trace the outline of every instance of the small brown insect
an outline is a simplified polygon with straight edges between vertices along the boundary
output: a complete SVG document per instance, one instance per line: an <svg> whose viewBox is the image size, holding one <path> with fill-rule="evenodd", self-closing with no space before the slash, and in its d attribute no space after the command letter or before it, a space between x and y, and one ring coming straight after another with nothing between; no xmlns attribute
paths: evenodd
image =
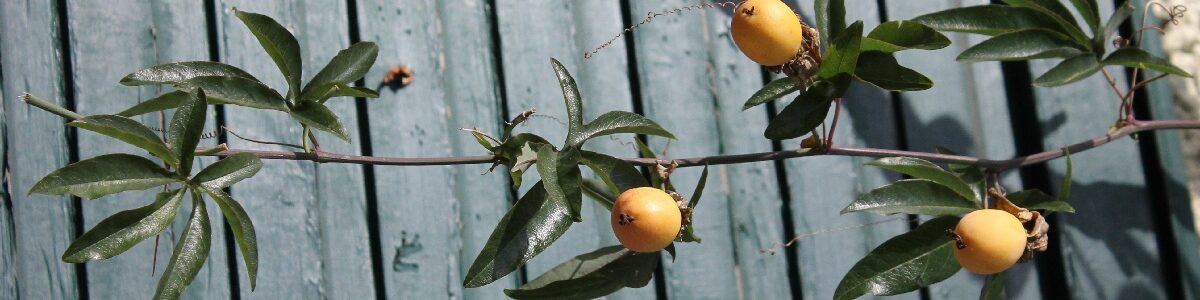
<svg viewBox="0 0 1200 300"><path fill-rule="evenodd" d="M414 75L411 69L407 66L394 66L384 76L382 82L387 85L402 87L411 84L414 79Z"/></svg>

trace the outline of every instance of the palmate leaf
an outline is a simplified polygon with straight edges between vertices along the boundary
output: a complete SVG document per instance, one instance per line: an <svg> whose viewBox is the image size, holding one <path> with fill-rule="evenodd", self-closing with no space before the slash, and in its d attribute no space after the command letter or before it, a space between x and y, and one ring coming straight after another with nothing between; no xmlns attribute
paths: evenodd
<svg viewBox="0 0 1200 300"><path fill-rule="evenodd" d="M292 118L303 124L319 130L327 132L349 143L351 139L350 135L345 129L338 116L331 111L328 107L318 102L310 100L300 100L289 112Z"/></svg>
<svg viewBox="0 0 1200 300"><path fill-rule="evenodd" d="M1051 87L1065 85L1082 80L1100 71L1102 66L1093 53L1083 53L1064 60L1033 81L1034 85L1045 87Z"/></svg>
<svg viewBox="0 0 1200 300"><path fill-rule="evenodd" d="M948 188L963 198L972 201L977 201L981 195L976 195L969 185L960 178L949 172L928 161L916 158L908 157L890 157L888 158L882 158L872 162L867 163L866 165L878 167L908 175L920 179L925 179L939 184Z"/></svg>
<svg viewBox="0 0 1200 300"><path fill-rule="evenodd" d="M250 153L238 153L224 158L206 167L200 171L192 178L192 182L208 189L220 190L220 189L231 186L240 181L254 176L262 167L262 160Z"/></svg>
<svg viewBox="0 0 1200 300"><path fill-rule="evenodd" d="M870 191L860 195L857 199L842 210L842 214L862 211L886 215L890 214L899 213L929 215L955 215L968 213L981 208L976 201L965 199L947 187L929 180L921 179L906 179Z"/></svg>
<svg viewBox="0 0 1200 300"><path fill-rule="evenodd" d="M892 91L916 91L930 89L934 85L930 79L916 71L900 65L892 54L876 51L867 51L860 54L859 59L854 75L858 79L873 86Z"/></svg>
<svg viewBox="0 0 1200 300"><path fill-rule="evenodd" d="M772 81L757 91L747 100L742 109L746 110L755 106L774 101L781 97L794 92L799 91L807 86L802 81L789 77L777 79Z"/></svg>
<svg viewBox="0 0 1200 300"><path fill-rule="evenodd" d="M234 10L234 12L256 38L264 50L281 71L289 86L289 95L294 96L301 91L302 64L298 42L292 34L275 20L265 15Z"/></svg>
<svg viewBox="0 0 1200 300"><path fill-rule="evenodd" d="M90 261L111 258L126 251L142 241L158 234L169 227L177 213L186 191L181 189L158 194L155 201L149 205L116 213L100 222L77 239L70 245L62 256L62 260L69 263L82 263Z"/></svg>
<svg viewBox="0 0 1200 300"><path fill-rule="evenodd" d="M247 272L248 278L252 292L256 287L256 282L258 266L258 251L255 228L250 218L244 209L237 201L227 194L217 188L209 188L201 186L198 189L209 195L217 204L221 210L224 217L228 224L242 255Z"/></svg>
<svg viewBox="0 0 1200 300"><path fill-rule="evenodd" d="M301 94L301 99L320 101L324 100L329 95L329 91L339 84L346 85L364 77L376 60L378 53L378 46L373 42L358 42L345 49L338 52L323 69L316 74L305 86Z"/></svg>
<svg viewBox="0 0 1200 300"><path fill-rule="evenodd" d="M562 263L517 289L506 289L504 294L516 299L589 299L607 295L626 287L638 288L646 286L652 278L661 254L657 253L638 253L630 251L619 245L605 247L592 252L580 255Z"/></svg>
<svg viewBox="0 0 1200 300"><path fill-rule="evenodd" d="M275 91L259 82L237 77L201 76L176 84L177 89L188 92L193 92L197 89L204 89L210 104L229 104L247 107L283 111L288 111L286 100Z"/></svg>
<svg viewBox="0 0 1200 300"><path fill-rule="evenodd" d="M134 86L156 84L177 84L197 77L208 76L238 77L258 82L259 80L245 71L233 66L217 62L203 61L192 61L188 62L181 62L162 64L154 66L129 74L120 80L121 85Z"/></svg>
<svg viewBox="0 0 1200 300"><path fill-rule="evenodd" d="M567 203L572 217L576 222L582 221L582 191L580 186L582 177L578 166L580 158L580 151L575 148L569 148L556 152L550 144L541 144L537 149L537 163L538 171L541 176L547 196L551 201Z"/></svg>
<svg viewBox="0 0 1200 300"><path fill-rule="evenodd" d="M171 91L154 97L141 102L116 114L120 116L130 117L152 112L161 111L178 107L182 103L189 97L189 93L182 91Z"/></svg>
<svg viewBox="0 0 1200 300"><path fill-rule="evenodd" d="M486 285L509 274L544 250L560 237L573 224L569 205L560 199L547 197L543 182L538 182L502 217L468 271L464 280L464 287L472 288Z"/></svg>
<svg viewBox="0 0 1200 300"><path fill-rule="evenodd" d="M622 133L631 133L658 136L674 139L674 135L652 120L636 113L621 111L611 111L601 115L594 120L583 126L582 130L575 136L575 140L568 141L568 146L577 146L592 138L608 135Z"/></svg>
<svg viewBox="0 0 1200 300"><path fill-rule="evenodd" d="M178 171L185 176L191 174L194 153L203 133L207 110L207 105L205 93L201 88L192 92L188 100L181 104L174 114L167 130L167 141L172 147L172 153L180 160Z"/></svg>
<svg viewBox="0 0 1200 300"><path fill-rule="evenodd" d="M192 197L193 208L187 225L178 240L171 258L158 284L154 299L177 299L197 275L208 257L211 246L211 227L203 199L197 194L193 192Z"/></svg>
<svg viewBox="0 0 1200 300"><path fill-rule="evenodd" d="M958 56L956 60L969 62L986 61L1014 61L1047 58L1063 58L1073 56L1084 52L1079 45L1072 41L1067 36L1044 29L1029 29L999 35L975 45L965 50Z"/></svg>
<svg viewBox="0 0 1200 300"><path fill-rule="evenodd" d="M53 195L59 195L68 193L86 199L93 199L119 192L131 190L139 190L179 181L176 177L157 163L143 157L129 154L118 153L103 155L77 162L59 169L47 175L39 181L31 188L30 193Z"/></svg>
<svg viewBox="0 0 1200 300"><path fill-rule="evenodd" d="M926 25L940 31L963 32L993 36L1028 29L1046 28L1056 31L1062 31L1060 25L1035 9L1002 5L980 5L948 9L916 17L912 21Z"/></svg>
<svg viewBox="0 0 1200 300"><path fill-rule="evenodd" d="M563 94L568 120L568 131L565 145L568 147L575 145L572 141L580 141L585 140L580 138L584 130L582 106L582 99L575 80L564 66L557 60L552 58L551 60L553 69L559 82Z"/></svg>
<svg viewBox="0 0 1200 300"><path fill-rule="evenodd" d="M1106 65L1119 65L1134 68L1147 69L1185 77L1193 77L1189 73L1175 66L1165 59L1156 57L1148 52L1139 48L1122 48L1108 55L1102 62Z"/></svg>
<svg viewBox="0 0 1200 300"><path fill-rule="evenodd" d="M881 296L905 293L942 281L959 271L960 267L953 256L952 243L950 237L945 234L946 230L954 228L959 220L955 217L941 217L926 222L913 230L890 239L874 249L854 265L842 279L835 291L834 300L854 299L866 294Z"/></svg>
<svg viewBox="0 0 1200 300"><path fill-rule="evenodd" d="M117 139L147 151L151 154L174 166L178 166L178 160L164 142L150 129L138 122L124 117L112 115L95 115L72 121L67 125L99 133Z"/></svg>

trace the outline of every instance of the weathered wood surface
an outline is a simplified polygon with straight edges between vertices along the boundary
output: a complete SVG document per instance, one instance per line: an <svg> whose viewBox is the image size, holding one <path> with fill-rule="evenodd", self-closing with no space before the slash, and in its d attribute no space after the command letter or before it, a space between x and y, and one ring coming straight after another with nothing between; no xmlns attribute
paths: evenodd
<svg viewBox="0 0 1200 300"><path fill-rule="evenodd" d="M769 119L766 106L741 112L741 102L765 82L762 70L739 54L728 35L729 9L706 9L659 17L586 60L581 55L652 12L699 3L695 1L660 2L472 0L404 2L319 0L283 3L231 0L215 1L211 25L201 2L0 2L0 93L9 190L0 206L0 299L141 298L153 292L158 275L150 276L154 242L147 241L123 255L77 268L58 259L75 236L114 212L142 205L151 192L121 194L75 207L71 198L26 195L33 182L75 157L82 159L105 153L138 151L86 131L70 142L61 118L17 102L16 95L25 91L74 107L83 114L110 113L157 94L160 89L117 86L115 81L128 72L161 62L214 59L244 68L280 91L286 87L276 68L232 11L232 7L273 16L298 36L308 79L353 38L380 43L380 59L365 79L365 86L382 90L377 100L332 99L329 103L355 140L349 144L319 132L322 149L342 153L422 157L486 154L461 127L499 134L501 122L531 107L543 114L518 130L537 132L557 143L564 138L565 109L548 58L559 58L578 80L589 120L608 110L640 110L676 134L680 140L650 139L652 147L672 157L768 151L773 145L759 135ZM256 223L261 251L259 288L251 293L239 252L226 243L225 230L214 230L214 249L205 270L188 291L188 298L327 298L342 299L503 298L502 289L515 287L570 257L616 243L607 225L608 211L587 201L584 216L557 244L523 268L529 279L515 274L480 289L462 289L461 280L494 225L513 200L505 172L483 174L487 166L385 167L269 161L259 175L232 189ZM824 157L713 167L696 221L703 244L678 245L680 260L664 260L663 285L619 291L609 299L698 298L734 299L830 298L842 275L871 248L910 228L904 217L837 213L859 194L900 177L862 164L867 158ZM1200 264L1177 134L1157 131L1152 147L1125 140L1075 156L1074 204L1081 214L1063 214L1053 225L1060 233L1066 288L1074 298L1167 298L1177 286L1188 299L1200 288ZM902 52L897 58L937 82L933 90L893 95L865 86L855 86L847 98L836 140L837 145L930 150L936 145L990 158L1006 158L1016 154L1007 98L1005 77L997 63L957 64L953 55L986 37L950 34L954 44L943 50ZM1100 133L1111 120L1091 117L1115 115L1116 101L1101 77L1071 86L1033 90L1044 146L1052 148ZM249 137L299 143L300 126L284 114L224 106L224 124ZM904 19L953 5L981 4L988 1L940 1L919 7L893 1L847 0L849 20L864 19L868 30L885 19ZM981 277L964 272L927 290L931 299L976 298ZM1027 263L1010 272L1007 292L1013 298L1041 297L1043 275ZM1171 118L1169 89L1165 80L1149 88L1150 114L1159 119ZM620 156L634 156L631 135L595 140L588 149ZM378 83L389 67L407 65L417 74L413 85L397 89ZM690 194L701 170L683 168L673 178L679 190ZM760 252L790 238L789 233L804 235L792 251ZM159 258L167 260L177 227L160 238ZM1055 186L1065 172L1063 161L1050 162L1050 179ZM812 24L812 2L789 1ZM282 149L230 138L233 148ZM1017 172L1001 178L1010 191L1022 187ZM1033 77L1054 65L1055 61L1031 62ZM1142 149L1154 149L1156 161L1143 161ZM157 114L138 119L159 128ZM525 187L537 180L537 172L528 172ZM219 125L213 109L208 127ZM784 149L796 147L795 140L780 143ZM921 298L915 291L895 299Z"/></svg>

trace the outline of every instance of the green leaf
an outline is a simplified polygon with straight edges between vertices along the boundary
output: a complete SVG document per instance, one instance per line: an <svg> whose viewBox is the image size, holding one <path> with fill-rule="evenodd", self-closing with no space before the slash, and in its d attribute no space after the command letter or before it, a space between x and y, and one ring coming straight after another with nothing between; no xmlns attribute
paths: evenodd
<svg viewBox="0 0 1200 300"><path fill-rule="evenodd" d="M1059 192L1057 200L1063 202L1068 202L1070 192L1071 188L1073 171L1073 165L1070 150L1065 147L1063 150L1065 154L1066 168L1066 172L1062 182L1060 184Z"/></svg>
<svg viewBox="0 0 1200 300"><path fill-rule="evenodd" d="M72 121L68 125L102 134L122 141L142 149L172 165L177 166L178 160L164 142L150 129L138 122L124 117L112 115L95 115Z"/></svg>
<svg viewBox="0 0 1200 300"><path fill-rule="evenodd" d="M986 276L983 288L981 289L980 300L1002 300L1007 299L1004 291L1006 275L1007 271Z"/></svg>
<svg viewBox="0 0 1200 300"><path fill-rule="evenodd" d="M506 289L505 294L515 299L588 299L600 297L613 293L625 287L638 288L646 286L652 278L660 257L660 253L636 253L617 245L602 248L592 252L580 255L560 264L533 280L517 289Z"/></svg>
<svg viewBox="0 0 1200 300"><path fill-rule="evenodd" d="M589 139L602 136L621 133L631 133L658 136L674 139L674 135L664 129L657 123L650 119L638 114L624 111L611 111L601 115L591 122L585 125L579 133L573 137L577 139L568 141L568 146L579 146Z"/></svg>
<svg viewBox="0 0 1200 300"><path fill-rule="evenodd" d="M648 186L643 174L633 165L625 161L609 155L588 151L581 151L580 162L593 171L603 182L611 194L618 195L626 190L638 187L644 187Z"/></svg>
<svg viewBox="0 0 1200 300"><path fill-rule="evenodd" d="M189 97L188 93L181 91L172 91L141 102L121 112L117 113L119 116L130 117L152 112L161 111L178 107L182 103Z"/></svg>
<svg viewBox="0 0 1200 300"><path fill-rule="evenodd" d="M882 158L866 164L867 165L878 167L908 175L920 179L925 179L939 184L948 188L956 193L964 199L974 201L979 198L966 182L953 174L944 170L931 162L916 158L908 157L891 157L887 158Z"/></svg>
<svg viewBox="0 0 1200 300"><path fill-rule="evenodd" d="M951 44L950 40L945 36L932 28L917 22L902 20L884 22L872 30L866 37L872 40L881 42L900 47L903 49L915 49L934 50L943 48ZM868 44L867 39L864 39L863 44Z"/></svg>
<svg viewBox="0 0 1200 300"><path fill-rule="evenodd" d="M53 195L59 195L68 193L86 199L92 199L111 194L131 190L139 190L179 181L169 172L153 161L136 155L118 153L99 156L74 163L59 169L47 175L39 181L31 188L30 193Z"/></svg>
<svg viewBox="0 0 1200 300"><path fill-rule="evenodd" d="M108 259L126 251L147 238L157 235L168 227L172 223L184 196L184 190L177 190L158 194L155 201L149 205L116 213L100 222L77 239L70 245L62 256L62 261L70 263L82 263L95 260Z"/></svg>
<svg viewBox="0 0 1200 300"><path fill-rule="evenodd" d="M567 146L571 146L573 141L579 141L584 140L579 137L584 132L582 105L582 100L575 80L564 66L558 60L551 58L552 66L560 85L563 94L568 120Z"/></svg>
<svg viewBox="0 0 1200 300"><path fill-rule="evenodd" d="M846 30L841 32L832 40L823 56L823 60L817 74L819 78L826 79L831 79L835 76L841 74L850 74L855 71L860 51L863 25L862 21L857 21L851 25Z"/></svg>
<svg viewBox="0 0 1200 300"><path fill-rule="evenodd" d="M569 206L563 199L547 197L543 182L538 182L509 210L496 226L482 249L470 267L464 280L464 287L471 288L484 286L512 272L548 247L573 224Z"/></svg>
<svg viewBox="0 0 1200 300"><path fill-rule="evenodd" d="M493 151L494 155L510 168L510 172L513 183L515 189L520 187L523 172L533 163L537 161L537 151L530 145L546 144L550 143L543 138L532 133L521 133L507 139Z"/></svg>
<svg viewBox="0 0 1200 300"><path fill-rule="evenodd" d="M892 54L876 51L868 51L860 54L854 76L864 82L883 89L893 91L916 91L930 89L934 85L930 79L916 71L900 65Z"/></svg>
<svg viewBox="0 0 1200 300"><path fill-rule="evenodd" d="M1095 0L1071 0L1072 3L1076 10L1083 18L1094 35L1099 36L1100 25L1099 12L1099 8Z"/></svg>
<svg viewBox="0 0 1200 300"><path fill-rule="evenodd" d="M1074 209L1066 200L1060 200L1041 191L1036 189L1031 189L1007 194L1006 197L1012 203L1020 207L1031 210L1043 210L1049 212L1062 212L1075 213Z"/></svg>
<svg viewBox="0 0 1200 300"><path fill-rule="evenodd" d="M639 139L634 139L636 145L639 152L639 155L643 158L649 158L653 159L657 156L651 148ZM655 173L651 168L650 177L649 175L651 187L659 188L663 188L663 184L662 179L658 177ZM647 167L650 168L654 167Z"/></svg>
<svg viewBox="0 0 1200 300"><path fill-rule="evenodd" d="M613 194L606 183L601 180L585 178L581 182L581 190L585 196L587 196L593 199L599 204L611 211L612 206L615 202L617 195Z"/></svg>
<svg viewBox="0 0 1200 300"><path fill-rule="evenodd" d="M192 181L206 188L217 190L231 186L240 181L254 176L262 167L262 160L250 153L238 153L224 158L204 168L193 177Z"/></svg>
<svg viewBox="0 0 1200 300"><path fill-rule="evenodd" d="M1089 40L1084 34L1070 11L1058 0L1004 0L1003 2L1013 6L1031 8L1040 11L1060 25L1062 29L1058 32L1068 35L1075 41L1086 47L1090 47Z"/></svg>
<svg viewBox="0 0 1200 300"><path fill-rule="evenodd" d="M800 90L806 87L804 83L793 78L786 77L778 79L772 81L757 91L747 100L742 109L746 110L755 106L774 101L783 96Z"/></svg>
<svg viewBox="0 0 1200 300"><path fill-rule="evenodd" d="M186 176L191 174L194 153L204 130L204 125L207 119L207 108L205 92L201 89L196 89L188 100L181 104L174 114L167 130L167 141L171 145L174 156L179 158L179 164L178 173Z"/></svg>
<svg viewBox="0 0 1200 300"><path fill-rule="evenodd" d="M1002 5L979 5L948 9L920 16L913 19L911 21L927 25L939 31L964 32L993 36L1028 29L1048 29L1058 32L1062 31L1061 25L1051 19L1043 13L1035 9Z"/></svg>
<svg viewBox="0 0 1200 300"><path fill-rule="evenodd" d="M1084 79L1098 72L1102 67L1096 57L1090 53L1083 53L1064 60L1034 80L1033 84L1037 86L1050 87L1065 85Z"/></svg>
<svg viewBox="0 0 1200 300"><path fill-rule="evenodd" d="M843 29L847 27L845 18L846 12L844 0L816 0L814 4L814 9L816 17L817 28L822 39L822 44L829 45L830 43L829 37L838 36Z"/></svg>
<svg viewBox="0 0 1200 300"><path fill-rule="evenodd" d="M1148 52L1139 48L1122 48L1108 55L1102 62L1106 65L1119 65L1134 68L1146 69L1168 73L1174 75L1186 77L1193 77L1189 73L1173 65L1168 61L1162 58L1156 57Z"/></svg>
<svg viewBox="0 0 1200 300"><path fill-rule="evenodd" d="M553 145L543 144L537 148L537 161L538 171L541 176L547 194L551 201L567 203L572 217L577 222L582 221L581 207L582 203L582 192L580 186L582 178L578 165L581 153L577 148L568 148L561 151L555 151Z"/></svg>
<svg viewBox="0 0 1200 300"><path fill-rule="evenodd" d="M177 84L201 76L212 76L239 77L257 82L260 81L252 75L236 67L218 62L200 61L191 61L189 62L181 62L162 64L154 66L129 74L120 80L121 85L133 86L159 84Z"/></svg>
<svg viewBox="0 0 1200 300"><path fill-rule="evenodd" d="M1002 34L984 41L967 49L958 56L956 60L969 62L986 61L1015 61L1046 58L1062 58L1074 56L1083 52L1077 45L1061 34L1042 29L1031 29Z"/></svg>
<svg viewBox="0 0 1200 300"><path fill-rule="evenodd" d="M963 214L980 209L978 202L964 198L949 188L929 180L921 179L906 179L875 189L860 195L857 199L842 210L842 214L853 212L870 212L885 215L899 213L929 215L954 215Z"/></svg>
<svg viewBox="0 0 1200 300"><path fill-rule="evenodd" d="M700 178L694 190L688 203L688 207L693 209L693 213L695 212L695 208L700 201L704 190L709 172L708 171L708 165L705 165ZM685 242L701 242L702 239L697 236L694 232L694 224L689 224L683 228L683 232L678 239L678 241Z"/></svg>
<svg viewBox="0 0 1200 300"><path fill-rule="evenodd" d="M984 178L984 176L982 168L972 165L967 164L947 163L947 169L961 179L969 184L972 184L974 189L981 186ZM936 152L941 154L956 155L960 154L940 146L934 146ZM980 188L975 190L977 195L983 195L983 190Z"/></svg>
<svg viewBox="0 0 1200 300"><path fill-rule="evenodd" d="M193 208L187 226L179 237L171 258L158 284L154 299L177 299L197 275L208 257L211 246L211 227L203 199L193 192L192 197Z"/></svg>
<svg viewBox="0 0 1200 300"><path fill-rule="evenodd" d="M329 90L340 84L349 84L364 77L376 60L378 55L378 46L373 42L368 41L355 43L346 49L339 51L322 70L317 73L306 85L301 94L301 99L318 101L323 100Z"/></svg>
<svg viewBox="0 0 1200 300"><path fill-rule="evenodd" d="M289 85L289 95L294 96L294 94L301 90L302 64L299 45L295 37L284 27L275 20L265 15L234 10L235 14L247 27L280 70Z"/></svg>
<svg viewBox="0 0 1200 300"><path fill-rule="evenodd" d="M1133 4L1129 1L1125 1L1115 9L1113 13L1107 21L1102 32L1096 34L1093 39L1093 43L1104 47L1107 43L1108 38L1114 34L1122 23L1130 17L1133 12L1134 8ZM1102 50L1105 48L1100 48L1097 50Z"/></svg>
<svg viewBox="0 0 1200 300"><path fill-rule="evenodd" d="M337 115L324 105L315 101L309 100L300 100L289 112L292 118L303 124L332 134L348 143L352 140Z"/></svg>
<svg viewBox="0 0 1200 300"><path fill-rule="evenodd" d="M350 86L346 84L335 84L333 87L325 97L326 100L330 98L337 97L371 98L378 98L380 94L376 91L368 88ZM321 101L323 104L324 100Z"/></svg>
<svg viewBox="0 0 1200 300"><path fill-rule="evenodd" d="M810 132L823 122L834 99L841 93L839 85L845 85L826 80L819 80L803 92L791 103L776 115L769 123L764 132L765 138L779 140L800 137ZM849 81L842 76L838 81Z"/></svg>
<svg viewBox="0 0 1200 300"><path fill-rule="evenodd" d="M275 91L259 82L237 77L202 76L177 84L176 88L189 93L201 88L207 93L210 104L229 104L262 109L268 109L282 111L288 111L285 99Z"/></svg>
<svg viewBox="0 0 1200 300"><path fill-rule="evenodd" d="M251 289L254 290L256 286L257 271L258 263L258 252L255 229L251 219L241 205L233 198L218 188L207 188L202 186L198 188L210 196L219 207L232 232L241 252L246 269Z"/></svg>
<svg viewBox="0 0 1200 300"><path fill-rule="evenodd" d="M942 281L959 271L960 267L953 255L951 238L944 233L957 225L958 217L940 217L921 224L918 228L890 239L873 250L855 264L842 279L835 291L834 300L853 299L866 294L881 296L905 293Z"/></svg>

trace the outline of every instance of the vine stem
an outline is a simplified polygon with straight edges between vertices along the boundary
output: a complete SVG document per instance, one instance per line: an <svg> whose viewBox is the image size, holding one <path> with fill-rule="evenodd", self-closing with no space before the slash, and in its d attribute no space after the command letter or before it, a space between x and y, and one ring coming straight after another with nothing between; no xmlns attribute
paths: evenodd
<svg viewBox="0 0 1200 300"><path fill-rule="evenodd" d="M1045 162L1064 156L1064 149L1076 154L1095 148L1137 132L1170 129L1200 129L1200 120L1151 120L1147 121L1136 121L1102 135L1057 149L1006 159L998 160L969 156L888 149L832 146L825 149L804 149L672 159L626 158L620 159L635 165L650 166L676 163L680 167L689 167L757 162L816 156L889 157L902 156L918 158L934 162L964 164L977 166L992 172L999 172ZM348 163L378 165L420 166L480 164L495 163L497 158L488 155L476 156L416 158L347 155L320 151L311 153L297 152L230 149L209 155L221 157L242 153L249 153L263 159L314 161L324 163ZM206 150L198 147L197 151Z"/></svg>

